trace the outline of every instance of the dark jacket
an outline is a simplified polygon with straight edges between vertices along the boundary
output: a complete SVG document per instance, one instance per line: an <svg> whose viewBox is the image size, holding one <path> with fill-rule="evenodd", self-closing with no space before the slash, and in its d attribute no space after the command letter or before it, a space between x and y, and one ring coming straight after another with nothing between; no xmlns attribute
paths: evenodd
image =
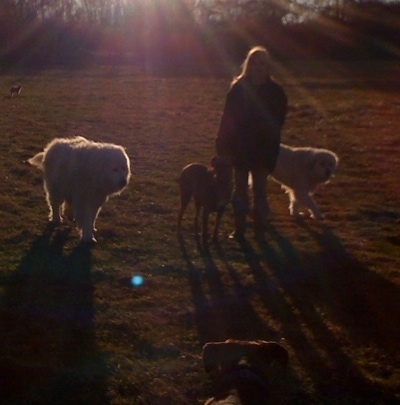
<svg viewBox="0 0 400 405"><path fill-rule="evenodd" d="M231 158L235 167L245 168L250 170L267 167L270 173L274 168L279 151L279 146L281 138L281 131L285 120L287 109L287 97L281 86L271 79L265 84L254 86L247 79L243 78L232 85L227 95L224 109L216 141L217 155L226 156Z"/></svg>

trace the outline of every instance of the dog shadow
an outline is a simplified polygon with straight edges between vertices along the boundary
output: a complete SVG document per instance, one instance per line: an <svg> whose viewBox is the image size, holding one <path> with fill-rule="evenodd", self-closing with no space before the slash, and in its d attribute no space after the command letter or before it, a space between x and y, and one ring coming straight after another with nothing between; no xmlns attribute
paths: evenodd
<svg viewBox="0 0 400 405"><path fill-rule="evenodd" d="M254 259L256 255L251 245L247 244L243 250L255 278L265 291L262 297L265 307L276 321L281 322L283 335L295 354L299 362L313 380L317 390L332 398L347 395L360 399L382 398L382 387L367 380L350 354L346 352L342 342L332 330L329 320L339 325L339 329L346 330L355 342L363 343L367 347L377 344L384 351L391 347L387 353L395 354L396 338L400 331L400 317L398 312L393 311L400 299L400 292L396 287L372 272L348 253L339 238L335 236L329 228L323 226L317 230L308 226L305 221L298 224L309 231L321 248L320 253L311 255L306 252L298 252L290 241L284 237L271 225L267 232L268 238L259 238L257 242L262 254L262 258L267 264L269 275L261 263ZM269 278L274 277L282 294L268 295ZM381 303L384 296L386 304Z"/></svg>
<svg viewBox="0 0 400 405"><path fill-rule="evenodd" d="M233 288L227 288L221 276L220 271L208 249L204 248L200 251L203 262L194 264L188 252L183 238L179 237L180 247L188 269L188 279L192 294L195 311L195 318L201 343L204 344L210 341L223 341L229 338L244 339L252 338L257 339L267 336L272 337L275 333L262 322L250 302L253 291L243 285L233 266L228 265L229 276L233 284ZM220 245L216 243L214 247L217 252L222 252Z"/></svg>
<svg viewBox="0 0 400 405"><path fill-rule="evenodd" d="M2 400L8 403L72 403L77 400L87 403L106 403L106 381L108 373L104 356L96 347L94 328L93 286L91 276L92 261L90 249L80 245L67 254L63 254L63 248L68 238L69 230L60 230L55 233L52 227L48 226L34 242L14 273L2 281L3 289L0 311L0 322L2 326L0 330L0 389L2 393Z"/></svg>
<svg viewBox="0 0 400 405"><path fill-rule="evenodd" d="M195 310L194 317L195 315L195 322L198 328L199 336L200 339L203 344L208 340L208 333L205 332L209 330L208 326L208 320L206 314L211 314L211 305L207 298L206 293L203 287L201 272L202 274L202 268L195 264L188 252L186 244L182 234L178 234L178 240L182 254L188 269L188 279L193 299L193 303ZM222 289L218 276L215 274L217 281L218 289ZM199 250L202 246L199 239L196 239L196 244ZM212 268L212 274L214 271ZM214 334L218 336L218 333Z"/></svg>

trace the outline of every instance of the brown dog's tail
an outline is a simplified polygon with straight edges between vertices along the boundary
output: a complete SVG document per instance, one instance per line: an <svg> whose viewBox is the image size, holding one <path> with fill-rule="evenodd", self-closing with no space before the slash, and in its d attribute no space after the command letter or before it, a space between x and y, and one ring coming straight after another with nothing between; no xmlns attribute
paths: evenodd
<svg viewBox="0 0 400 405"><path fill-rule="evenodd" d="M28 163L34 166L40 168L38 169L43 169L44 153L45 152L40 152L31 158L26 161Z"/></svg>

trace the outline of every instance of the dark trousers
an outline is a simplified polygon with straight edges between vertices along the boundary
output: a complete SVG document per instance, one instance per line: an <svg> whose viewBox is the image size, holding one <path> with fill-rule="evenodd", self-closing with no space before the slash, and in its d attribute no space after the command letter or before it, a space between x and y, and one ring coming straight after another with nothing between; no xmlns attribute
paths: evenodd
<svg viewBox="0 0 400 405"><path fill-rule="evenodd" d="M244 232L246 216L250 213L248 177L250 172L252 174L253 182L252 188L253 200L253 207L252 214L255 228L264 228L267 221L267 216L269 212L269 208L267 198L267 180L269 173L268 168L260 168L252 170L241 168L234 168L234 188L232 201L235 218L236 227L236 231L240 233Z"/></svg>

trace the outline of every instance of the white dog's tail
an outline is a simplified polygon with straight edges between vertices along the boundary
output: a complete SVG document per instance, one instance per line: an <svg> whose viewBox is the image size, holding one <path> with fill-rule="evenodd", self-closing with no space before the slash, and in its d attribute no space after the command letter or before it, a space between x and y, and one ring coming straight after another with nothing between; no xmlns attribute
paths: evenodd
<svg viewBox="0 0 400 405"><path fill-rule="evenodd" d="M248 178L248 185L249 189L252 189L253 187L253 178L251 173L249 173Z"/></svg>
<svg viewBox="0 0 400 405"><path fill-rule="evenodd" d="M44 152L40 152L31 158L27 160L28 163L41 169L43 169Z"/></svg>

